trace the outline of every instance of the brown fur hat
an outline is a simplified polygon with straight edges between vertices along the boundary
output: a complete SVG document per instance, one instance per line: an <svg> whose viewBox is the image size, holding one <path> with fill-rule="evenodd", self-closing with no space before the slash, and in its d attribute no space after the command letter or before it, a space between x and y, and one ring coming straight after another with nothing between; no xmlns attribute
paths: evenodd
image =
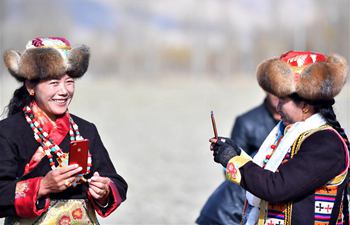
<svg viewBox="0 0 350 225"><path fill-rule="evenodd" d="M260 64L257 69L257 79L259 84L264 90L273 94L279 97L285 97L295 93L304 99L314 101L331 100L340 92L347 79L347 72L348 68L346 60L342 57L338 55L332 55L326 56L318 53L308 52L301 52L289 51L281 56L280 58L273 58L265 61Z"/></svg>
<svg viewBox="0 0 350 225"><path fill-rule="evenodd" d="M67 74L74 78L82 77L87 70L89 62L89 57L90 55L88 47L83 45L72 49L69 42L66 39L57 37L50 37L48 38L36 38L28 42L26 49L23 53L17 52L19 51L9 50L5 51L4 56L4 62L9 71L18 81L42 79L58 78L66 74Z"/></svg>

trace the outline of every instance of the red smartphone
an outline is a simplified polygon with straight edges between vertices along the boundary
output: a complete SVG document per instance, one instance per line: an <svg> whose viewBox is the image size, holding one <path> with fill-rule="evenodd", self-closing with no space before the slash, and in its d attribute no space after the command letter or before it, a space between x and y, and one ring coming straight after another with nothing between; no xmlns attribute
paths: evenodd
<svg viewBox="0 0 350 225"><path fill-rule="evenodd" d="M216 124L213 111L211 111L211 119L214 135L214 136L217 140L218 137L218 134L216 126Z"/></svg>
<svg viewBox="0 0 350 225"><path fill-rule="evenodd" d="M78 164L82 169L81 173L85 174L87 171L88 160L89 140L85 139L83 140L81 140L71 141L70 145L69 154L69 158L68 163L69 165L74 164Z"/></svg>

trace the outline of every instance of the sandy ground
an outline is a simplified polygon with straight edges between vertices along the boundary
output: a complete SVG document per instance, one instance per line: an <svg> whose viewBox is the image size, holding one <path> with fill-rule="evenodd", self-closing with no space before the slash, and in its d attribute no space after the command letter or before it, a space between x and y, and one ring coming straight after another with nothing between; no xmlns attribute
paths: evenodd
<svg viewBox="0 0 350 225"><path fill-rule="evenodd" d="M216 81L205 79L180 77L175 79L161 79L149 81L105 80L94 80L87 78L77 81L75 97L71 106L70 111L96 124L118 172L126 179L129 185L127 200L112 215L105 219L100 218L101 224L193 224L202 206L210 194L223 179L222 168L213 162L209 149L208 140L212 135L209 110L215 111L219 134L225 136L229 135L235 116L260 103L264 94L259 88L254 78ZM344 127L349 127L349 87L337 99L336 110ZM1 109L7 103L16 85L13 80L1 78L0 93Z"/></svg>

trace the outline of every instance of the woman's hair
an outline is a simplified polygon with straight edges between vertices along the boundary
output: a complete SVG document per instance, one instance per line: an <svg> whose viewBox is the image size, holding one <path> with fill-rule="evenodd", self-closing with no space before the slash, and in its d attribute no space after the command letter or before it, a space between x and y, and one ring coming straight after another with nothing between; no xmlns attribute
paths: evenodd
<svg viewBox="0 0 350 225"><path fill-rule="evenodd" d="M315 108L316 112L320 113L325 120L326 120L327 124L333 127L342 137L348 147L349 151L350 149L349 140L344 130L341 126L336 117L336 115L333 109L332 105L316 105Z"/></svg>
<svg viewBox="0 0 350 225"><path fill-rule="evenodd" d="M291 95L290 96L294 102L299 103L303 101L304 102L308 104L313 106L316 113L320 113L322 117L326 120L326 123L335 129L341 136L345 142L348 147L348 148L350 152L350 145L349 140L344 130L341 126L336 117L336 115L334 111L332 106L335 102L334 99L329 100L325 101L311 101L303 99L295 93Z"/></svg>
<svg viewBox="0 0 350 225"><path fill-rule="evenodd" d="M11 99L7 107L6 108L4 114L7 110L7 116L9 116L17 113L18 112L22 111L23 107L27 105L33 100L33 96L30 96L30 95L27 90L25 85L23 82L23 85L14 91L13 97ZM30 81L32 85L36 85L39 81Z"/></svg>

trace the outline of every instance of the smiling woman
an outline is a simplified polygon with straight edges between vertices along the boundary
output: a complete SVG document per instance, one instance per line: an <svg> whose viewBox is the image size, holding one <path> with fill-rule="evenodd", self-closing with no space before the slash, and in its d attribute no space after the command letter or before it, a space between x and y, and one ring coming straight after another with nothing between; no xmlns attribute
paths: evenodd
<svg viewBox="0 0 350 225"><path fill-rule="evenodd" d="M66 74L58 79L52 79L41 82L34 86L29 80L25 82L27 89L30 95L34 96L35 101L38 105L46 114L48 116L54 121L56 119L57 115L61 115L65 113L68 109L68 107L73 97L75 88L74 82L73 78Z"/></svg>
<svg viewBox="0 0 350 225"><path fill-rule="evenodd" d="M27 44L26 49L22 54L16 51L9 50L5 52L4 57L5 64L12 75L24 85L15 91L8 107L8 117L0 122L0 196L0 217L6 217L5 224L61 224L65 223L78 224L98 224L95 212L104 218L114 211L126 198L127 185L122 177L118 175L100 138L95 125L89 122L69 113L68 108L73 97L75 88L75 79L83 76L87 69L89 60L89 49L85 46L72 49L68 41L63 38L35 38ZM69 153L74 151L78 164L70 164Z"/></svg>

